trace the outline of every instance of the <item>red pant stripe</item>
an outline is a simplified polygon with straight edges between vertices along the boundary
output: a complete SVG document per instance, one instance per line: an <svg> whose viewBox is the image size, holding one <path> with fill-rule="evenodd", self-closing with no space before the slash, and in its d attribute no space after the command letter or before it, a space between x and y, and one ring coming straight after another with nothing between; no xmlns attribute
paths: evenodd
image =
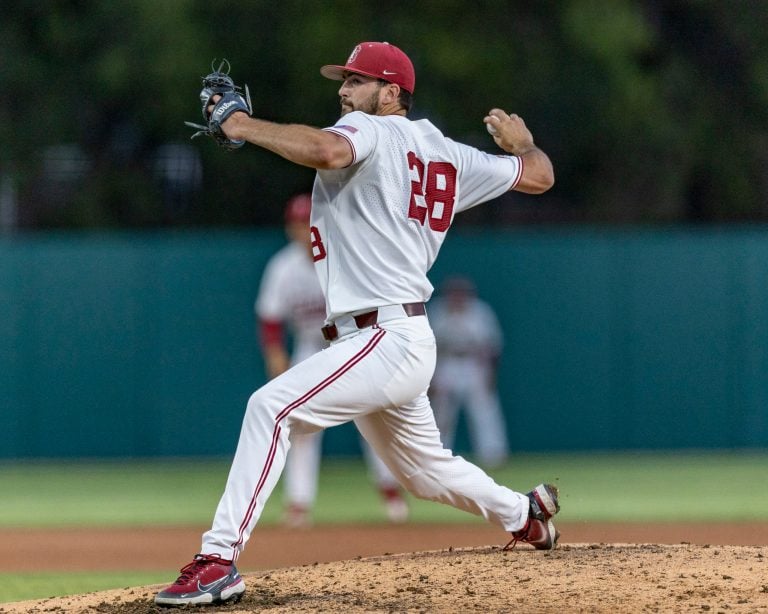
<svg viewBox="0 0 768 614"><path fill-rule="evenodd" d="M243 533L251 520L256 506L257 499L265 483L274 462L281 430L280 423L289 413L326 388L358 363L373 350L387 332L383 330L379 330L363 349L351 358L332 374L298 399L290 404L278 414L267 459L256 486L244 518L239 528L238 540L232 545L236 552L238 547L243 541Z"/></svg>

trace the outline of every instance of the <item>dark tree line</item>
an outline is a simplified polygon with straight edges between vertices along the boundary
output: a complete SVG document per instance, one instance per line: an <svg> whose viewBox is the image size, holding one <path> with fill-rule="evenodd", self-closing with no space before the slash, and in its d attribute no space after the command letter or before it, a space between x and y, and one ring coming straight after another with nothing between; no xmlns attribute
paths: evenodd
<svg viewBox="0 0 768 614"><path fill-rule="evenodd" d="M83 0L55 1L11 0L0 23L2 87L0 102L0 171L6 208L13 192L19 227L133 227L278 224L283 204L292 193L310 188L313 173L251 146L227 155L209 141L191 141L183 120L200 120L197 90L214 57L229 59L235 81L250 84L256 115L276 121L329 125L338 115L337 86L318 75L320 64L343 62L356 41L387 40L409 52L417 68L414 116L429 118L452 137L494 152L481 120L490 107L499 106L522 115L556 166L557 184L549 194L535 200L512 194L466 215L468 223L764 221L768 218L768 2L761 0L598 0L363 2L353 0L216 3L199 0Z"/></svg>

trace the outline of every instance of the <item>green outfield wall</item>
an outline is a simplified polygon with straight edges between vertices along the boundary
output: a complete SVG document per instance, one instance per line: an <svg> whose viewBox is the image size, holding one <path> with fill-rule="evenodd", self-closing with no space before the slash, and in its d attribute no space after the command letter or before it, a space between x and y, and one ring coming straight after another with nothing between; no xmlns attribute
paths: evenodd
<svg viewBox="0 0 768 614"><path fill-rule="evenodd" d="M534 229L499 231L453 230L430 277L436 285L449 273L472 275L482 296L496 307L506 338L499 379L511 443L516 450L570 450L768 447L768 227L661 229ZM191 456L232 453L248 395L265 380L253 323L253 303L264 262L284 241L281 229L243 232L179 232L136 234L34 234L0 238L0 458L57 457ZM338 454L357 452L359 445L349 426L326 433L325 451Z"/></svg>

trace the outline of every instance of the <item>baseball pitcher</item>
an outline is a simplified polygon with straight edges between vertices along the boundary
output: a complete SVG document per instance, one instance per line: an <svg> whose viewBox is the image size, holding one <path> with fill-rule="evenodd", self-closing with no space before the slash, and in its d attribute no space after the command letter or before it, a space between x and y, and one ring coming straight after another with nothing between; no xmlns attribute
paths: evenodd
<svg viewBox="0 0 768 614"><path fill-rule="evenodd" d="M554 548L559 537L551 518L559 511L557 488L542 483L525 494L497 483L479 467L443 448L427 392L435 368L436 348L425 305L434 290L427 276L456 214L512 190L538 194L554 185L553 167L520 117L494 107L483 120L504 155L492 155L448 138L426 119L412 121L407 117L415 88L415 71L409 58L400 48L380 41L357 44L344 65L325 65L319 70L324 77L339 81L340 119L325 130L298 124L280 124L252 117L247 87L244 94L222 77L205 78L200 96L205 123L198 130L230 150L249 143L316 170L310 224L312 257L327 306L323 334L331 345L266 383L249 398L231 469L210 530L203 535L200 551L182 571L175 583L156 594L155 602L164 605L210 604L240 599L246 587L235 566L283 469L294 434L313 432L354 420L358 429L400 482L412 495L479 515L512 535L508 547L521 542L546 550Z"/></svg>

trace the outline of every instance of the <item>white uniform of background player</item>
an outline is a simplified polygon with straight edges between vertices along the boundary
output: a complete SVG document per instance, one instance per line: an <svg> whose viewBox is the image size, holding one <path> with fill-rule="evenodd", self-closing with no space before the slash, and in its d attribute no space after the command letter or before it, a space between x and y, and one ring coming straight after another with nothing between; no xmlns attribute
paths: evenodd
<svg viewBox="0 0 768 614"><path fill-rule="evenodd" d="M519 117L494 108L484 120L496 130L495 142L512 155L491 155L448 139L428 120L410 121L406 116L415 81L413 66L402 50L386 43L360 43L343 66L323 66L322 75L343 81L339 91L343 115L334 126L323 130L296 124L277 124L235 112L221 125L228 138L261 146L291 161L318 169L312 196L311 236L315 266L326 301L326 335L332 345L266 383L249 398L235 457L210 530L203 535L201 550L175 583L156 595L157 603L178 605L235 599L246 590L234 563L249 538L282 471L293 437L352 421L406 489L417 497L441 502L482 517L537 549L552 549L558 538L551 518L558 510L556 488L542 483L526 495L498 484L480 468L443 447L427 394L436 359L435 338L423 306L434 290L427 277L455 214L514 189L534 193L546 191L554 182L551 164ZM545 416L529 415L522 427L546 436Z"/></svg>
<svg viewBox="0 0 768 614"><path fill-rule="evenodd" d="M299 194L288 201L285 212L286 230L290 242L273 256L266 265L255 305L255 310L268 377L273 378L327 346L321 330L325 319L325 300L314 267L309 227L311 200L310 194ZM283 480L285 507L284 523L294 527L308 526L311 522L311 512L316 498L322 447L322 430L314 433L298 434L291 437L291 450L287 457ZM408 508L397 481L386 466L362 439L361 446L391 522L402 522L408 519ZM292 351L289 355L285 327L292 337Z"/></svg>
<svg viewBox="0 0 768 614"><path fill-rule="evenodd" d="M498 319L489 304L477 297L474 285L468 278L456 276L448 279L442 284L437 298L430 303L429 318L437 341L437 364L430 391L430 396L443 443L448 448L454 448L459 411L464 408L471 444L479 462L484 466L495 467L504 463L508 455L508 445L505 422L496 384L496 370L503 343L502 331Z"/></svg>

